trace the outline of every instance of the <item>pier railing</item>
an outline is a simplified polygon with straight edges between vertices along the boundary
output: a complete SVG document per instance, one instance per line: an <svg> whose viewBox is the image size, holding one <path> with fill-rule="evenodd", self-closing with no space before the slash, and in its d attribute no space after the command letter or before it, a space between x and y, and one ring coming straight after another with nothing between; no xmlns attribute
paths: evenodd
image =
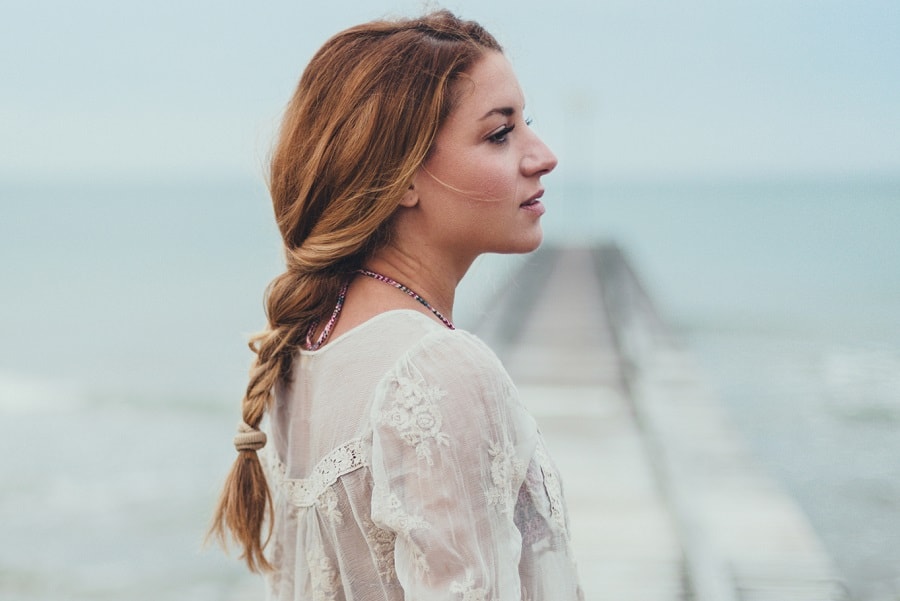
<svg viewBox="0 0 900 601"><path fill-rule="evenodd" d="M620 247L610 244L594 248L595 269L621 369L622 385L629 399L677 529L683 551L689 594L697 601L842 601L851 598L813 529L795 503L766 475L744 448L690 354L679 346Z"/></svg>

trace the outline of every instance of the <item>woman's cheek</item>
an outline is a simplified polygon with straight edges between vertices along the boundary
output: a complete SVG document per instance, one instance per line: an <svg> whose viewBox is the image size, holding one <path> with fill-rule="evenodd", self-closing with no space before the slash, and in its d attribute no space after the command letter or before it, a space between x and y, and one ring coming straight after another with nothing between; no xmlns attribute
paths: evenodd
<svg viewBox="0 0 900 601"><path fill-rule="evenodd" d="M515 174L507 167L486 160L477 165L470 173L472 177L468 188L478 191L477 198L480 200L493 202L514 200L516 196L516 181Z"/></svg>

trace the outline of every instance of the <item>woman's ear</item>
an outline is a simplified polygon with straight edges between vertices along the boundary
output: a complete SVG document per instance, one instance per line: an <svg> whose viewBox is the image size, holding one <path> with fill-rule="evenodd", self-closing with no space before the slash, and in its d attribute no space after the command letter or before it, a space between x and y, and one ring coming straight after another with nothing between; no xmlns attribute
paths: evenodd
<svg viewBox="0 0 900 601"><path fill-rule="evenodd" d="M399 204L404 207L411 208L418 204L419 199L418 194L415 188L414 184L410 184L409 188L404 194L401 199Z"/></svg>

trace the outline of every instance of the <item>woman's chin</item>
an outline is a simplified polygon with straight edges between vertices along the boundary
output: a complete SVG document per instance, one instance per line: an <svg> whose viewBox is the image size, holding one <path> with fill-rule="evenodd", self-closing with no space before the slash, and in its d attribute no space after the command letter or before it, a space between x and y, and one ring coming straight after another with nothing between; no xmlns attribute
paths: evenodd
<svg viewBox="0 0 900 601"><path fill-rule="evenodd" d="M534 251L539 248L543 240L543 233L540 226L536 226L532 232L512 242L504 249L495 251L500 254L526 254Z"/></svg>

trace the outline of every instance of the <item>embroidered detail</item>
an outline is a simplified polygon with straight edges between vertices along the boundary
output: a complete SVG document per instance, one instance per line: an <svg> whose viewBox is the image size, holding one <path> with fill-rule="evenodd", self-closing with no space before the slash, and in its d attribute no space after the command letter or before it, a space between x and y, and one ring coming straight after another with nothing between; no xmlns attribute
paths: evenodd
<svg viewBox="0 0 900 601"><path fill-rule="evenodd" d="M565 537L568 538L568 533L561 484L555 469L544 447L542 438L538 443L535 453L535 457L539 463L541 471L543 475L543 484L549 500L551 517Z"/></svg>
<svg viewBox="0 0 900 601"><path fill-rule="evenodd" d="M313 601L335 601L340 590L341 586L339 575L331 559L322 553L311 551L307 553L307 563L309 570L311 588Z"/></svg>
<svg viewBox="0 0 900 601"><path fill-rule="evenodd" d="M335 498L333 506L329 499L320 499L340 477L364 466L368 465L368 458L362 438L353 439L334 449L319 461L308 478L302 479L290 479L286 477L286 467L273 451L266 454L265 458L273 483L286 491L291 503L297 507L310 507L315 505L324 510L330 519L338 518L338 524L342 518Z"/></svg>
<svg viewBox="0 0 900 601"><path fill-rule="evenodd" d="M514 446L508 441L505 446L498 442L493 442L488 450L491 459L491 478L493 486L489 488L486 494L489 505L496 505L501 513L508 514L513 510L516 496L515 486L524 478L525 468L516 455Z"/></svg>
<svg viewBox="0 0 900 601"><path fill-rule="evenodd" d="M373 556L379 576L385 581L390 581L396 578L394 555L395 542L396 536L393 532L380 528L374 524L370 517L364 516L362 520L365 536L367 540Z"/></svg>
<svg viewBox="0 0 900 601"><path fill-rule="evenodd" d="M492 601L488 597L487 591L483 588L474 588L474 578L468 573L464 582L456 581L452 582L450 586L450 591L459 596L459 601Z"/></svg>
<svg viewBox="0 0 900 601"><path fill-rule="evenodd" d="M381 413L381 422L394 428L404 442L415 448L418 457L427 461L428 465L433 465L431 442L440 445L448 446L450 440L447 434L441 432L442 416L437 402L448 394L437 386L429 386L423 381L403 377L398 379L396 386L396 394L394 402L391 407Z"/></svg>
<svg viewBox="0 0 900 601"><path fill-rule="evenodd" d="M330 521L338 525L343 525L343 517L342 513L338 507L339 500L337 494L333 488L329 485L317 499L316 504L321 513L325 515Z"/></svg>
<svg viewBox="0 0 900 601"><path fill-rule="evenodd" d="M428 529L432 526L420 516L415 516L407 513L403 510L401 500L393 493L388 499L389 511L384 522L399 535L402 535L409 545L417 568L420 573L426 573L430 570L424 553L411 535L412 530L419 529Z"/></svg>
<svg viewBox="0 0 900 601"><path fill-rule="evenodd" d="M389 506L391 510L388 519L390 526L398 532L410 537L412 529L427 529L431 527L421 516L414 516L407 513L402 509L402 503L395 493L389 496Z"/></svg>

